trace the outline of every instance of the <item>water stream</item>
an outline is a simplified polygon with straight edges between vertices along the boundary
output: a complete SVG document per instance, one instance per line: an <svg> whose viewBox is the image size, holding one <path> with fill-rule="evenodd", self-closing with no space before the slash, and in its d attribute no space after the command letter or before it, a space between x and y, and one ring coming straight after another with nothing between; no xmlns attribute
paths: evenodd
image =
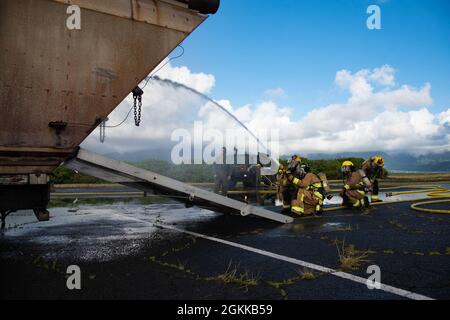
<svg viewBox="0 0 450 320"><path fill-rule="evenodd" d="M152 76L149 81L154 81L163 84L168 85L176 89L183 89L195 94L199 96L209 102L210 102L234 120L251 135L262 148L267 152L264 153L270 154L270 150L266 147L252 131L234 115L230 112L224 107L218 103L213 99L202 93L190 87L180 83L172 81L173 80L159 78L158 76ZM273 159L277 164L279 159Z"/></svg>

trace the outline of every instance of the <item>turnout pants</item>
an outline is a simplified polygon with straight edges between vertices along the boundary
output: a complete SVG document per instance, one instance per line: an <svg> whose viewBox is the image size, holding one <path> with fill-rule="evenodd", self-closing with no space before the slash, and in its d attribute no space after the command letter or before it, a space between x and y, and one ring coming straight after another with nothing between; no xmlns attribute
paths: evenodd
<svg viewBox="0 0 450 320"><path fill-rule="evenodd" d="M290 210L292 201L295 196L295 191L293 188L286 186L280 188L280 200L282 201L283 205L283 209Z"/></svg>
<svg viewBox="0 0 450 320"><path fill-rule="evenodd" d="M341 195L343 199L343 206L363 207L365 204L365 194L364 190L354 189L356 190L348 190L344 189L341 193Z"/></svg>
<svg viewBox="0 0 450 320"><path fill-rule="evenodd" d="M373 179L375 180L372 183L372 201L374 202L379 201L379 181L377 179Z"/></svg>
<svg viewBox="0 0 450 320"><path fill-rule="evenodd" d="M299 215L310 215L314 214L322 209L323 201L323 196L319 192L311 190L301 188L298 190L297 197L292 202L292 206L291 211Z"/></svg>

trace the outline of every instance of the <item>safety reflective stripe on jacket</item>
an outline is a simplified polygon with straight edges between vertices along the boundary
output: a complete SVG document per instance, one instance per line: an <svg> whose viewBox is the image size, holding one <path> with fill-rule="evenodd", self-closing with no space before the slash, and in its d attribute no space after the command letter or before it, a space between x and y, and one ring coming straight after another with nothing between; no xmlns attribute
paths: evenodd
<svg viewBox="0 0 450 320"><path fill-rule="evenodd" d="M289 203L284 203L283 201L283 205L282 205L284 209L286 209L291 208L291 204Z"/></svg>
<svg viewBox="0 0 450 320"><path fill-rule="evenodd" d="M322 182L317 182L308 187L308 189L313 191L313 195L318 199L318 204L316 208L316 209L318 212L323 204L324 197L322 193L318 191L323 187L323 186Z"/></svg>
<svg viewBox="0 0 450 320"><path fill-rule="evenodd" d="M315 174L311 173L307 173L303 180L296 178L293 179L293 183L298 186L298 187L309 191L313 191L313 192L319 199L323 199L323 195L319 192L320 188L323 188L323 185L321 181Z"/></svg>
<svg viewBox="0 0 450 320"><path fill-rule="evenodd" d="M315 174L311 173L307 173L303 179L303 180L296 178L293 179L292 182L295 185L300 188L311 190L311 188L318 188L322 187L322 184L320 180Z"/></svg>
<svg viewBox="0 0 450 320"><path fill-rule="evenodd" d="M292 206L291 211L295 213L299 213L300 214L305 213L305 209L299 206Z"/></svg>
<svg viewBox="0 0 450 320"><path fill-rule="evenodd" d="M364 187L364 183L363 183L361 175L357 172L352 172L350 176L346 179L345 183L344 188L348 190L353 190L360 189Z"/></svg>
<svg viewBox="0 0 450 320"><path fill-rule="evenodd" d="M302 189L307 190L312 192L314 197L317 199L318 203L316 206L316 211L320 211L323 204L324 198L323 194L319 191L323 186L322 182L315 174L311 173L307 173L307 174L303 180L303 181L297 178L294 178L293 183L298 186ZM302 203L304 200L304 194L302 194L300 200ZM295 211L294 207L292 207L292 210ZM297 209L297 211L301 211L299 210Z"/></svg>
<svg viewBox="0 0 450 320"><path fill-rule="evenodd" d="M304 213L304 209L302 207L298 206L293 206L291 209L291 211L299 214L303 214Z"/></svg>

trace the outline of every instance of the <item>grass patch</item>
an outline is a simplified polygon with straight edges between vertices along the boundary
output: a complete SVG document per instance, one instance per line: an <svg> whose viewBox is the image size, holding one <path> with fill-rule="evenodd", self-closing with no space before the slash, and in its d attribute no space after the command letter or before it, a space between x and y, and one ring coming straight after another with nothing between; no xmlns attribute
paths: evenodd
<svg viewBox="0 0 450 320"><path fill-rule="evenodd" d="M288 286L292 285L301 279L301 277L300 275L295 277L286 279L281 281L268 281L267 283L272 287L276 289L280 294L283 300L287 300L288 299L288 295L286 290L285 289L286 286Z"/></svg>
<svg viewBox="0 0 450 320"><path fill-rule="evenodd" d="M351 270L355 270L359 269L364 262L368 262L367 258L369 254L367 251L362 251L358 250L352 245L345 246L345 240L340 249L338 243L336 243L336 247L337 247L340 265L342 269Z"/></svg>
<svg viewBox="0 0 450 320"><path fill-rule="evenodd" d="M152 256L147 259L151 262L154 263L155 263L163 267L174 269L188 274L192 276L194 276L198 278L198 277L199 276L186 266L180 262L174 263L170 263L162 261L158 259L154 256Z"/></svg>
<svg viewBox="0 0 450 320"><path fill-rule="evenodd" d="M282 296L283 300L287 300L288 299L288 295L286 290L285 287L292 285L293 285L299 281L304 280L313 280L317 278L317 274L312 271L312 270L305 268L302 270L297 271L297 276L279 281L268 281L267 284L279 291L280 295Z"/></svg>
<svg viewBox="0 0 450 320"><path fill-rule="evenodd" d="M306 268L305 268L301 271L299 271L299 275L301 280L313 280L317 278L316 274L311 270Z"/></svg>
<svg viewBox="0 0 450 320"><path fill-rule="evenodd" d="M213 280L220 281L227 284L236 284L240 286L240 288L245 289L246 292L250 286L256 286L260 283L258 277L246 271L241 272L240 270L239 264L235 265L230 261L229 265L224 273L217 276L211 277L204 279L209 281Z"/></svg>
<svg viewBox="0 0 450 320"><path fill-rule="evenodd" d="M294 278L290 278L280 281L270 281L267 283L277 289L280 289L285 286L292 285L300 279L300 277L292 277Z"/></svg>

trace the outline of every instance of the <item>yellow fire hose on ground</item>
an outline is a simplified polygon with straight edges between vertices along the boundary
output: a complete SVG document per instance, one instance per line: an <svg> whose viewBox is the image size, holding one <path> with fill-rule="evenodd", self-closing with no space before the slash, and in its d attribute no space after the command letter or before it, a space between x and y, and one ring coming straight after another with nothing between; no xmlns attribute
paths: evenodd
<svg viewBox="0 0 450 320"><path fill-rule="evenodd" d="M399 200L387 201L371 203L371 206L391 204L398 203L411 202L415 202L409 207L412 209L418 211L436 214L450 214L450 209L439 209L423 208L422 206L446 203L450 203L450 188L445 187L440 185L410 185L406 186L399 186L388 188L382 188L379 190L407 189L421 189L419 190L406 191L394 192L389 192L385 194L389 197L402 195L426 193L426 197L414 199ZM333 211L343 209L346 207L342 207L327 208L323 211ZM340 191L339 189L334 189L333 192ZM430 200L430 198L438 198L440 199Z"/></svg>
<svg viewBox="0 0 450 320"><path fill-rule="evenodd" d="M421 206L429 205L446 203L450 203L450 189L445 187L437 186L433 189L429 190L427 196L431 198L441 198L437 200L423 201L414 203L411 205L411 209L418 211L437 214L450 214L450 210L446 209L438 209L424 208ZM406 192L399 192L392 195L418 193L420 192L414 191Z"/></svg>

